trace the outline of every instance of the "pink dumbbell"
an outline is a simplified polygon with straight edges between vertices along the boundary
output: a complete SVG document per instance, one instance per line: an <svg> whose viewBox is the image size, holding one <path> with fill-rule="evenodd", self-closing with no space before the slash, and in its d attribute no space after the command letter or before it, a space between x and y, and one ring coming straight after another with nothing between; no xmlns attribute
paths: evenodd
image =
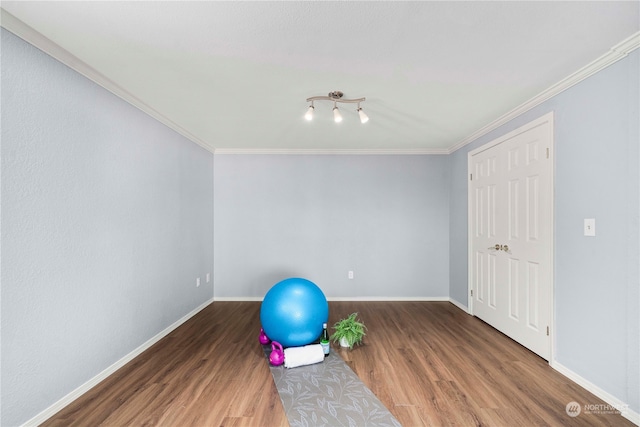
<svg viewBox="0 0 640 427"><path fill-rule="evenodd" d="M259 341L262 345L266 345L270 343L270 339L268 337L264 332L263 328L261 328L259 337Z"/></svg>
<svg viewBox="0 0 640 427"><path fill-rule="evenodd" d="M275 366L283 365L284 361L284 352L283 348L281 344L275 341L273 341L271 345L272 345L272 349L271 353L269 357L270 363Z"/></svg>

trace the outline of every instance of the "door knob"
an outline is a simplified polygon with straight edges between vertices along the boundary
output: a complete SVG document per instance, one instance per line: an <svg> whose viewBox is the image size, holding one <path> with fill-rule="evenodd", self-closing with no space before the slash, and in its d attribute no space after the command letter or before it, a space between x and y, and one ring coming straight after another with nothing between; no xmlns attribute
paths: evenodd
<svg viewBox="0 0 640 427"><path fill-rule="evenodd" d="M489 249L495 250L497 251L502 250L506 252L510 251L509 250L509 246L507 245L495 244L495 245L488 248Z"/></svg>

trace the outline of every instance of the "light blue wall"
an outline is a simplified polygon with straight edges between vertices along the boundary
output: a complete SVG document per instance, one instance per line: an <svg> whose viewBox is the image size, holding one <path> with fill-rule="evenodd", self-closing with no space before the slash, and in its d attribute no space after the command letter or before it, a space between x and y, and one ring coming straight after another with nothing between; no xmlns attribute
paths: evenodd
<svg viewBox="0 0 640 427"><path fill-rule="evenodd" d="M551 111L555 111L556 138L555 343L558 362L640 411L639 385L640 187L638 56L637 52L449 156L263 156L211 155L2 29L1 215L2 285L1 425L16 425L31 418L212 296L212 284L194 285L195 277L214 272L216 297L262 297L271 285L284 277L305 276L318 283L330 297L449 297L467 304L467 152ZM582 237L582 218L596 217L597 237ZM347 280L347 270L355 270L355 280Z"/></svg>
<svg viewBox="0 0 640 427"><path fill-rule="evenodd" d="M555 353L557 362L629 405L633 411L640 412L639 382L640 330L640 256L639 252L640 192L639 116L640 92L638 85L640 51L636 51L627 57L451 155L449 159L451 172L451 239L450 296L467 305L467 177L467 152L551 111L555 113ZM596 218L596 237L583 237L583 218Z"/></svg>
<svg viewBox="0 0 640 427"><path fill-rule="evenodd" d="M273 284L287 277L298 276L308 278L322 288L327 297L448 297L448 173L446 156L439 156L257 155L215 155L215 297L262 297ZM354 270L354 280L348 280L348 270Z"/></svg>
<svg viewBox="0 0 640 427"><path fill-rule="evenodd" d="M2 29L1 73L1 237L2 411L0 425L13 426L26 422L212 297L212 283L195 286L195 278L213 270L213 155L11 34Z"/></svg>

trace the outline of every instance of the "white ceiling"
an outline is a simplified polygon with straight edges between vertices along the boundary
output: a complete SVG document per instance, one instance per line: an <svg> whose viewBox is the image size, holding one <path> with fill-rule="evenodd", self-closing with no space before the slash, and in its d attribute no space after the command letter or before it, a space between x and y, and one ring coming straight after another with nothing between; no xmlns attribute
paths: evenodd
<svg viewBox="0 0 640 427"><path fill-rule="evenodd" d="M608 52L616 44L640 31L639 1L531 1L315 2L232 2L208 1L186 2L1 1L2 8L106 77L107 84L209 150L372 150L448 152L470 136ZM347 98L367 97L362 106L371 119L367 124L360 124L353 104L339 104L345 120L339 124L332 122L331 103L316 102L315 121L305 122L306 98L335 90L342 90Z"/></svg>

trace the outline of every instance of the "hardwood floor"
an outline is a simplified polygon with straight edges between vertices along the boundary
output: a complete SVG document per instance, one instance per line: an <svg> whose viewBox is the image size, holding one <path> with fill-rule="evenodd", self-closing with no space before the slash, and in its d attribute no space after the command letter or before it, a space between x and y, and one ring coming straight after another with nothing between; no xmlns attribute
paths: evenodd
<svg viewBox="0 0 640 427"><path fill-rule="evenodd" d="M601 404L605 403L549 367L546 362L476 318L471 317L448 302L330 302L330 324L357 310L369 329L363 345L350 351L332 347L404 426L543 426L634 426L631 422L616 414L581 414L576 417L568 417L565 406L572 401L582 404ZM289 426L258 339L260 302L215 302L162 340L44 423L43 426L262 426L266 427Z"/></svg>

